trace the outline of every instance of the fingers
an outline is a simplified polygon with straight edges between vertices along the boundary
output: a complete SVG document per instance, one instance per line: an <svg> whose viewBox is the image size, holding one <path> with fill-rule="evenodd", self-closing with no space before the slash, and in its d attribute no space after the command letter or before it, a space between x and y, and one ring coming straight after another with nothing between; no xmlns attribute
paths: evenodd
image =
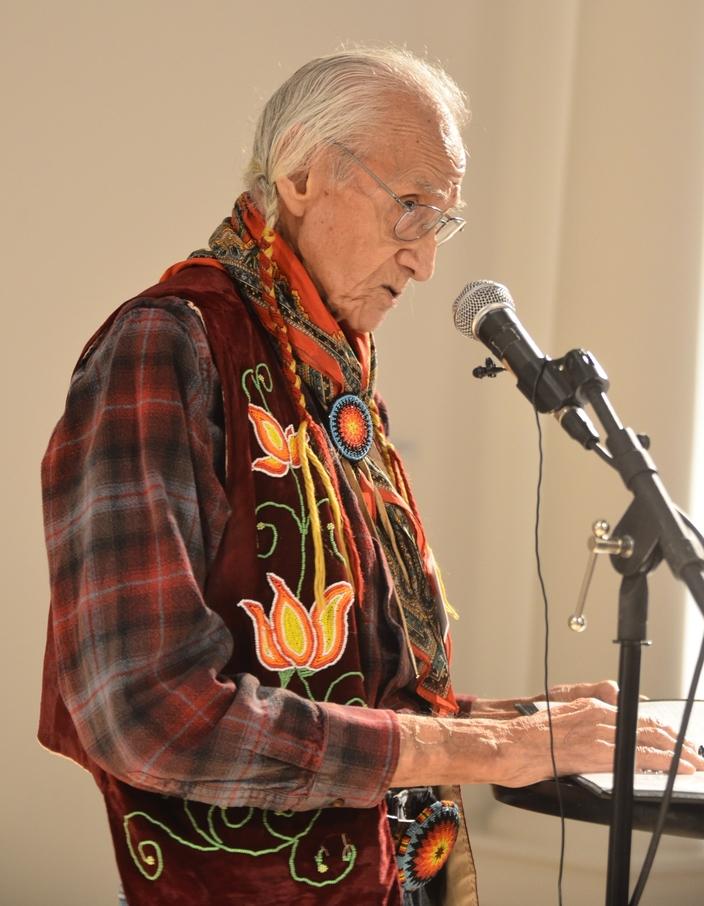
<svg viewBox="0 0 704 906"><path fill-rule="evenodd" d="M618 684L612 680L604 680L596 683L584 683L566 684L554 686L549 690L551 700L565 702L583 698L593 698L612 705L617 704L618 694Z"/></svg>
<svg viewBox="0 0 704 906"><path fill-rule="evenodd" d="M550 723L552 727L558 774L566 774L612 772L615 752L617 708L612 704L591 697L556 703L549 720L545 710L506 722L506 745L499 748L506 756L502 768L508 776L501 782L508 786L521 786L552 775L550 748L547 742ZM670 767L678 733L651 718L643 718L638 723L636 734L635 767L637 771L666 772ZM680 773L687 774L704 769L704 760L690 741L685 741L678 767Z"/></svg>
<svg viewBox="0 0 704 906"><path fill-rule="evenodd" d="M577 757L590 767L578 767L576 772L583 773L594 771L612 771L616 736L615 723L617 712L613 706L595 703L593 699L586 701L579 700L559 707L555 717L565 716L564 726L569 728L562 741L564 754L570 763ZM670 767L677 739L677 732L651 718L644 718L639 721L636 733L635 769L639 772L667 772ZM689 774L704 770L704 758L699 755L697 747L692 741L685 739L678 767L678 773ZM576 756L575 751L577 745L581 745L586 732L591 734L583 752ZM590 766L605 762L605 766ZM589 715L595 722L590 724Z"/></svg>
<svg viewBox="0 0 704 906"><path fill-rule="evenodd" d="M592 716L594 719L611 726L615 726L617 714L617 710L616 706L593 697L580 697L566 703L558 702L553 710L553 714L570 713L583 713Z"/></svg>
<svg viewBox="0 0 704 906"><path fill-rule="evenodd" d="M553 728L555 735L555 749L560 770L566 773L612 772L615 749L616 733L615 723L617 712L614 706L588 699L558 705L553 714ZM660 772L669 770L676 743L677 733L671 728L661 724L654 719L646 718L639 721L636 733L636 770L640 772L647 771ZM704 769L704 761L691 741L685 739L678 768L679 773L689 774Z"/></svg>
<svg viewBox="0 0 704 906"><path fill-rule="evenodd" d="M598 683L594 684L595 690L591 696L614 706L617 705L619 689L618 684L612 680L606 680Z"/></svg>
<svg viewBox="0 0 704 906"><path fill-rule="evenodd" d="M672 753L648 746L637 746L636 753L635 771L639 773L655 772L662 773L669 772L672 760ZM697 771L696 765L687 757L683 753L678 764L678 774L691 774Z"/></svg>
<svg viewBox="0 0 704 906"><path fill-rule="evenodd" d="M670 755L674 752L677 737L677 733L673 728L666 726L651 718L644 718L639 721L637 733L637 745L652 750L662 751ZM699 754L697 746L690 739L685 739L682 749L680 768L683 772L700 771L704 770L704 759ZM644 770L661 770L662 768L645 766ZM687 769L691 766L691 771Z"/></svg>
<svg viewBox="0 0 704 906"><path fill-rule="evenodd" d="M673 754L678 734L676 730L651 717L639 718L637 729L637 745L650 752L663 752L669 760ZM554 716L561 713L586 711L590 710L598 719L604 738L615 738L615 734L606 734L605 727L615 727L617 711L614 705L592 699L577 699L569 703L559 703L553 712ZM682 770L688 770L688 765L695 771L704 771L704 752L691 740L685 739L682 749L681 758ZM646 764L642 770L662 770L662 767Z"/></svg>

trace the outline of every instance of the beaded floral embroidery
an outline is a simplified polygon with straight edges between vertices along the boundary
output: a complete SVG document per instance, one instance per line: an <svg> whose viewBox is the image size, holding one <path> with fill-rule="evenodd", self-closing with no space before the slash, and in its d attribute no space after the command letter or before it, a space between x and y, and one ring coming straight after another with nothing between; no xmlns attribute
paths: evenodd
<svg viewBox="0 0 704 906"><path fill-rule="evenodd" d="M348 637L348 615L354 600L354 589L349 581L338 581L324 587L308 610L301 601L301 591L307 566L305 540L311 531L321 541L322 526L313 524L322 504L330 502L331 496L310 500L311 480L306 495L304 468L301 453L306 456L293 425L283 427L268 409L267 393L271 390L271 375L267 366L262 364L243 373L242 386L248 400L248 416L258 443L265 455L252 461L252 470L264 472L271 477L286 477L295 484L299 506L295 508L279 502L265 501L257 506L257 516L272 512L266 522L261 517L256 526L266 537L260 557L266 560L273 555L278 545L279 533L276 523L283 517L292 519L301 537L301 561L295 592L279 574L270 571L266 577L274 595L268 615L262 602L247 599L237 602L253 622L257 657L262 666L277 673L283 687L287 687L295 674L311 700L315 699L306 680L313 674L337 663L343 655ZM347 562L339 547L344 545L341 527L333 521L324 526L330 548L343 565ZM343 677L337 677L324 696L325 701ZM362 699L356 697L345 703L364 705ZM362 678L361 672L347 673L344 678L355 676ZM254 393L258 402L251 401Z"/></svg>
<svg viewBox="0 0 704 906"><path fill-rule="evenodd" d="M238 603L252 621L257 657L264 668L277 673L284 689L296 677L309 699L315 700L307 680L341 660L348 638L348 616L354 601L354 588L348 580L336 581L318 590L313 604L307 610L300 598L307 568L306 539L311 532L318 557L322 544L315 544L325 530L329 548L340 562L345 565L343 529L333 509L333 521L321 526L319 515L321 506L332 499L331 487L323 498L316 496L310 472L305 473L305 441L292 425L282 426L269 409L267 396L273 388L269 366L261 364L244 372L241 384L248 401L248 419L263 455L252 460L251 470L275 478L285 478L295 484L298 507L275 501L263 501L257 505L257 529L262 535L260 558L265 560L274 555L279 543L278 521L291 518L301 537L300 569L293 590L284 578L271 571L266 575L274 597L268 614L261 602L245 598ZM241 856L257 857L288 852L289 871L294 882L318 888L340 883L353 869L357 859L357 848L342 833L339 853L331 853L332 842L326 837L327 847L322 842L312 856L300 854L302 842L311 836L322 812L278 812L248 808L224 808L183 800L185 820L177 831L143 811L134 811L124 816L123 825L129 852L140 873L150 881L158 881L164 870L163 852L157 838L145 836L143 829L145 823L179 845L201 853L223 852ZM271 838L271 845L256 850L244 845L258 822ZM360 671L350 671L332 679L322 700L327 701L346 679L364 679ZM343 703L367 706L362 697L354 696ZM316 576L324 574L324 569L316 569Z"/></svg>
<svg viewBox="0 0 704 906"><path fill-rule="evenodd" d="M172 841L199 853L223 852L242 856L257 857L288 852L288 863L291 876L295 882L318 888L340 883L352 870L357 859L357 849L347 839L345 835L341 835L340 854L336 860L341 867L330 877L320 879L320 874L329 872L330 866L326 863L324 873L320 869L320 857L304 860L315 865L315 875L309 875L301 863L299 850L304 839L311 834L322 813L322 809L306 813L264 811L251 808L223 808L183 800L184 826L179 833L142 811L134 811L124 817L123 822L127 845L133 860L143 877L150 881L158 881L164 870L163 852L158 840L137 832L135 825L148 824L152 830L164 834ZM271 839L270 845L260 849L253 849L245 845L257 823L261 824Z"/></svg>

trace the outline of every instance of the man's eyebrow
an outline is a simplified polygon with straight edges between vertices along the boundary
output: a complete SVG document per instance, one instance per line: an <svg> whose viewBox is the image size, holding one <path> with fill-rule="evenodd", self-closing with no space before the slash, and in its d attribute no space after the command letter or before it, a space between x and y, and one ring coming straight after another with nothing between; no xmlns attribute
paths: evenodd
<svg viewBox="0 0 704 906"><path fill-rule="evenodd" d="M438 188L434 185L422 179L415 180L415 186L421 193L429 195L443 201L447 199L448 193ZM459 200L450 206L454 210L459 210L465 207L467 203L462 200Z"/></svg>
<svg viewBox="0 0 704 906"><path fill-rule="evenodd" d="M420 179L415 181L415 186L420 192L442 199L446 197L446 193L439 189L434 185L425 181L425 180Z"/></svg>
<svg viewBox="0 0 704 906"><path fill-rule="evenodd" d="M422 180L415 180L414 186L420 193L434 196L440 198L444 197L444 193L435 187L433 185Z"/></svg>

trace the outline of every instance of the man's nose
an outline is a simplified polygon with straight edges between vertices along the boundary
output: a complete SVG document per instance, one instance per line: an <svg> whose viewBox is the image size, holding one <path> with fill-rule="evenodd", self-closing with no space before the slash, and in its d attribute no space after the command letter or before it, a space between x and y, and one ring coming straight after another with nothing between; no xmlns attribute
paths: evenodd
<svg viewBox="0 0 704 906"><path fill-rule="evenodd" d="M397 251L397 262L412 272L412 279L418 282L429 280L432 276L434 271L437 248L434 232L432 230L418 239L408 243Z"/></svg>

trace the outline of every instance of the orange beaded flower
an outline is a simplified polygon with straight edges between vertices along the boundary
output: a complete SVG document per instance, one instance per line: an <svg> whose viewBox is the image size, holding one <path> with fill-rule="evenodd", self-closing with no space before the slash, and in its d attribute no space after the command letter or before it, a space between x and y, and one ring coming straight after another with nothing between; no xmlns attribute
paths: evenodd
<svg viewBox="0 0 704 906"><path fill-rule="evenodd" d="M267 579L274 593L274 599L268 618L261 603L247 599L238 602L254 623L256 650L260 661L268 670L277 671L305 668L311 672L319 671L337 662L343 653L348 637L347 616L354 598L352 586L346 581L335 582L325 589L323 602L313 604L309 612L292 592L281 577L273 573L267 573Z"/></svg>
<svg viewBox="0 0 704 906"><path fill-rule="evenodd" d="M286 475L290 468L298 468L300 464L300 458L296 433L292 424L284 429L278 421L266 410L250 402L248 406L248 417L254 429L255 435L260 446L266 455L253 461L251 470L263 472L273 477L282 477Z"/></svg>

